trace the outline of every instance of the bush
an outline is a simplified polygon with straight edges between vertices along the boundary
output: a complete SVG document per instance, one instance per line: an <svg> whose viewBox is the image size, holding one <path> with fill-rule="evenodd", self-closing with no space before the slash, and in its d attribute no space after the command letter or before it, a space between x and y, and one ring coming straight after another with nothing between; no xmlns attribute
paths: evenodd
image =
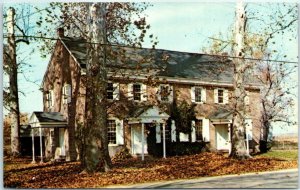
<svg viewBox="0 0 300 190"><path fill-rule="evenodd" d="M169 156L175 156L188 155L197 154L201 152L204 148L205 147L205 143L203 142L171 142L173 143L168 142L167 144L166 142L166 155ZM149 154L156 157L162 157L163 155L163 143L151 143L153 144L148 144L148 154Z"/></svg>

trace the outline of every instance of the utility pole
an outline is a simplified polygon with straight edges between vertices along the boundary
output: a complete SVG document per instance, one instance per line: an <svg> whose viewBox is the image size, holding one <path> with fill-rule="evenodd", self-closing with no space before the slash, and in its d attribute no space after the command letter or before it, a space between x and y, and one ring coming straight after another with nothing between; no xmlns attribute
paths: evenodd
<svg viewBox="0 0 300 190"><path fill-rule="evenodd" d="M245 88L244 83L245 83L244 78L246 68L246 64L244 58L244 43L246 23L246 16L242 0L239 0L237 3L236 13L235 34L235 44L234 53L237 58L233 59L234 69L233 88L233 121L231 133L232 133L231 138L232 146L230 156L239 159L249 158L249 154L247 151L245 141L246 128L245 127L245 115L246 117L245 108L245 102L244 100L246 96Z"/></svg>
<svg viewBox="0 0 300 190"><path fill-rule="evenodd" d="M7 13L7 17L8 39L8 63L9 87L9 103L10 107L11 129L11 152L12 156L16 156L20 155L20 114L19 109L18 86L18 67L16 57L16 47L15 32L14 28L15 24L15 9L11 7L10 7Z"/></svg>

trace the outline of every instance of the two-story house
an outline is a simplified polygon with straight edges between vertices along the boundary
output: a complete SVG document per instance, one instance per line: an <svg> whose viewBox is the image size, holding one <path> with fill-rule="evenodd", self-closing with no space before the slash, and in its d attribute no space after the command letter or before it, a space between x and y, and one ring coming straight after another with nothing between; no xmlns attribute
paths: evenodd
<svg viewBox="0 0 300 190"><path fill-rule="evenodd" d="M156 143L164 143L166 147L170 141L206 141L211 150L223 150L230 151L230 126L232 122L232 114L230 113L231 97L233 86L233 69L231 60L203 54L190 53L153 49L122 47L111 47L116 56L108 61L108 74L109 80L107 89L108 111L108 132L109 150L111 157L124 147L128 148L132 155L147 154L147 137L150 131L154 131L156 135ZM59 39L56 44L43 80L42 86L44 105L44 112L34 112L31 118L32 128L37 131L41 130L40 135L45 137L45 157L50 158L61 156L65 156L67 160L75 160L80 154L80 137L85 115L85 90L87 45L86 40L63 36L63 30L59 28ZM247 108L247 136L250 140L250 144L254 146L259 142L261 126L259 119L260 115L260 85L250 78L246 84L247 96L245 100ZM196 117L192 122L192 134L176 133L176 123L171 117L171 110L174 102L178 103L185 101L189 104L195 104Z"/></svg>

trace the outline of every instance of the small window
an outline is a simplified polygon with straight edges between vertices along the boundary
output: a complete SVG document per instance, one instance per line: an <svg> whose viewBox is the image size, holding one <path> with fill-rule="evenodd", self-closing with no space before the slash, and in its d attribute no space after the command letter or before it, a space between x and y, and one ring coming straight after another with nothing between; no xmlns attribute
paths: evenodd
<svg viewBox="0 0 300 190"><path fill-rule="evenodd" d="M116 144L116 121L114 120L108 120L108 136L107 134L108 138L108 144Z"/></svg>
<svg viewBox="0 0 300 190"><path fill-rule="evenodd" d="M137 101L141 101L141 84L133 84L133 99Z"/></svg>
<svg viewBox="0 0 300 190"><path fill-rule="evenodd" d="M224 103L224 90L222 89L218 89L218 103Z"/></svg>
<svg viewBox="0 0 300 190"><path fill-rule="evenodd" d="M161 84L159 87L159 97L160 101L165 102L171 102L173 101L173 97L172 86L171 86L168 84Z"/></svg>
<svg viewBox="0 0 300 190"><path fill-rule="evenodd" d="M113 91L114 93L113 83L107 83L107 99L109 100L113 100Z"/></svg>
<svg viewBox="0 0 300 190"><path fill-rule="evenodd" d="M195 102L202 102L202 98L200 97L202 97L201 93L202 89L203 88L195 87Z"/></svg>
<svg viewBox="0 0 300 190"><path fill-rule="evenodd" d="M54 103L53 90L49 90L49 91L46 96L47 98L47 102L48 108L49 108L53 107Z"/></svg>
<svg viewBox="0 0 300 190"><path fill-rule="evenodd" d="M195 123L195 127L196 137L196 141L202 141L203 140L202 127L202 120L196 120Z"/></svg>

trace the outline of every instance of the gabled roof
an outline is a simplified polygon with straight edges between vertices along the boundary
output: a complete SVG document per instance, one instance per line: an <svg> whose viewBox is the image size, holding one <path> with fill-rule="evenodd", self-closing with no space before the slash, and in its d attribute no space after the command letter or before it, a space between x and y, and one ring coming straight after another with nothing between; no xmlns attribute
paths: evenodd
<svg viewBox="0 0 300 190"><path fill-rule="evenodd" d="M168 114L161 110L160 109L159 107L155 106L144 106L146 107L141 107L137 109L132 113L130 118L129 119L129 123L162 123L170 117Z"/></svg>
<svg viewBox="0 0 300 190"><path fill-rule="evenodd" d="M110 71L115 71L120 70L125 71L138 69L146 74L149 74L151 70L155 76L188 79L194 79L206 82L219 82L232 84L233 80L233 66L231 60L204 54L180 52L158 49L137 48L114 46L109 46L112 53L108 56L110 58L107 64ZM80 66L81 68L85 69L87 61L87 45L86 40L79 38L64 37L60 39L62 42ZM260 84L252 77L248 77L247 82L249 84Z"/></svg>
<svg viewBox="0 0 300 190"><path fill-rule="evenodd" d="M38 127L64 127L67 125L67 121L60 112L33 112L30 118L29 123L33 128Z"/></svg>

